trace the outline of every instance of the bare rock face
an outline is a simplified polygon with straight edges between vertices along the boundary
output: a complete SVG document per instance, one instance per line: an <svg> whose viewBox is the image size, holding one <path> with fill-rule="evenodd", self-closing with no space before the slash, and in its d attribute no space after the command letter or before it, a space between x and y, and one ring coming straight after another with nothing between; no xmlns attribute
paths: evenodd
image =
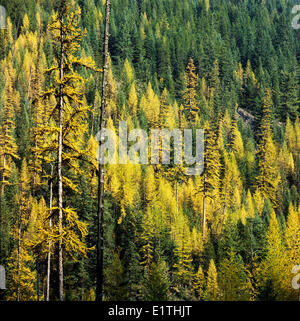
<svg viewBox="0 0 300 321"><path fill-rule="evenodd" d="M252 125L255 120L255 116L254 116L248 112L241 108L238 108L237 111L238 115L242 118L245 123Z"/></svg>

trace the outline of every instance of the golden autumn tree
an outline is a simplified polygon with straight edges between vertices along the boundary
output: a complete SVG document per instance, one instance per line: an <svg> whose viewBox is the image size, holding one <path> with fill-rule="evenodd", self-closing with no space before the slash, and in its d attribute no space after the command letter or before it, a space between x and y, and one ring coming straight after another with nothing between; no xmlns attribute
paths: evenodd
<svg viewBox="0 0 300 321"><path fill-rule="evenodd" d="M240 160L244 157L244 146L242 137L240 132L238 128L237 121L236 117L234 117L232 121L230 135L230 145L231 149L235 152L236 157Z"/></svg>
<svg viewBox="0 0 300 321"><path fill-rule="evenodd" d="M291 272L287 270L287 255L286 250L284 246L280 229L276 215L274 210L271 215L269 226L267 234L267 253L265 259L261 262L260 271L260 286L263 288L269 289L268 291L271 296L279 300L285 300L290 289L290 284L287 280L286 275Z"/></svg>
<svg viewBox="0 0 300 321"><path fill-rule="evenodd" d="M233 251L233 249L230 249L228 256L221 262L219 272L219 284L222 296L222 300L228 301L245 300L249 301L250 295L250 285L248 279L248 275L242 259L242 258Z"/></svg>
<svg viewBox="0 0 300 321"><path fill-rule="evenodd" d="M205 279L202 267L199 264L198 270L194 275L192 290L197 300L202 300L204 296L204 293Z"/></svg>
<svg viewBox="0 0 300 321"><path fill-rule="evenodd" d="M222 217L214 223L221 223L221 231L223 231L227 218L229 211L234 211L239 209L241 205L241 198L242 184L241 175L237 163L235 155L232 151L229 155L225 150L224 152L223 158L224 160L223 177L221 183L221 193L222 213Z"/></svg>
<svg viewBox="0 0 300 321"><path fill-rule="evenodd" d="M46 126L47 120L49 116L49 111L51 111L51 102L43 100L42 96L44 88L45 79L46 59L43 49L44 42L43 25L40 11L40 7L36 15L37 25L38 30L33 34L28 32L24 35L27 39L32 37L32 41L26 40L28 44L34 43L36 45L31 45L29 49L30 55L29 59L33 65L29 65L28 80L30 89L27 96L32 106L31 116L33 121L33 125L31 129L31 139L32 141L31 152L29 160L29 169L30 169L33 181L33 191L36 193L37 186L41 184L41 180L40 176L42 173L42 158L40 154L36 152L38 147L44 143L44 129Z"/></svg>
<svg viewBox="0 0 300 321"><path fill-rule="evenodd" d="M287 251L286 251L288 263L287 264L286 275L287 273L287 280L291 283L294 275L291 272L294 266L298 265L300 258L300 219L299 212L300 206L298 209L290 203L289 210L287 221L287 227L284 232L284 238L286 246ZM291 288L290 294L289 298L293 300L298 300L299 295L298 291Z"/></svg>
<svg viewBox="0 0 300 321"><path fill-rule="evenodd" d="M220 175L221 167L220 158L220 154L219 150L217 146L217 141L215 132L207 122L205 125L205 142L204 163L204 167L203 180L199 187L199 191L202 195L202 236L205 241L207 234L207 208L208 202L212 203L212 204L216 202L219 196L220 190Z"/></svg>
<svg viewBox="0 0 300 321"><path fill-rule="evenodd" d="M285 129L285 139L290 150L292 151L296 149L297 140L296 135L296 133L293 125L291 122L289 117L287 117Z"/></svg>
<svg viewBox="0 0 300 321"><path fill-rule="evenodd" d="M161 129L165 127L166 120L168 113L169 109L168 96L168 92L166 88L165 88L161 96L160 101L159 118L159 128Z"/></svg>
<svg viewBox="0 0 300 321"><path fill-rule="evenodd" d="M181 284L185 286L191 287L193 279L192 256L192 242L191 233L188 224L187 219L181 211L179 213L172 227L172 231L171 232L174 236L174 240L176 245L175 254L178 259L177 263L173 267L177 269L176 274L179 279Z"/></svg>
<svg viewBox="0 0 300 321"><path fill-rule="evenodd" d="M270 89L266 89L265 96L263 111L263 115L260 128L260 139L258 147L258 174L256 180L256 184L258 189L262 194L264 198L269 198L273 204L276 204L276 194L280 178L277 167L277 150L273 140L271 125L271 94Z"/></svg>
<svg viewBox="0 0 300 321"><path fill-rule="evenodd" d="M140 109L143 110L147 118L149 126L149 128L158 128L159 126L159 118L160 104L160 100L156 93L154 91L150 82L148 82L147 90L146 91L146 95L143 95L141 99L140 105Z"/></svg>
<svg viewBox="0 0 300 321"><path fill-rule="evenodd" d="M141 264L142 264L149 270L152 263L153 257L154 248L153 245L155 233L155 227L153 213L152 208L148 207L144 215L143 220L143 231L141 235L142 247L141 251L142 253L142 260Z"/></svg>
<svg viewBox="0 0 300 321"><path fill-rule="evenodd" d="M8 298L11 300L23 301L36 300L35 283L36 274L33 270L34 262L31 251L31 246L27 231L31 210L31 205L32 199L30 193L30 179L25 158L23 159L19 182L19 194L17 197L18 207L18 214L13 233L16 244L15 248L12 252L9 262L8 269L10 277L10 291Z"/></svg>
<svg viewBox="0 0 300 321"><path fill-rule="evenodd" d="M47 155L49 163L55 163L56 187L54 196L57 205L52 209L56 219L49 233L52 248L57 246L58 252L58 299L63 301L64 295L63 252L64 250L74 258L75 253L86 254L87 249L83 240L87 233L86 224L79 220L77 212L68 205L64 193L65 188L71 190L74 194L78 193L76 183L66 175L71 168L74 175L81 175L82 171L79 164L79 159L83 160L88 157L85 147L84 133L87 129L87 113L89 109L84 96L85 79L75 70L79 67L95 70L95 64L91 57L78 58L82 37L87 33L81 31L79 26L81 10L78 6L72 11L69 2L61 0L59 10L52 16L48 27L55 50L53 64L46 72L53 75L53 80L42 97L46 99L53 99L55 103L51 113L51 119L44 131L48 134L43 145L39 147L40 153Z"/></svg>
<svg viewBox="0 0 300 321"><path fill-rule="evenodd" d="M213 259L211 259L209 264L209 268L207 274L206 283L205 300L210 301L217 301L219 297L218 275L218 273Z"/></svg>
<svg viewBox="0 0 300 321"><path fill-rule="evenodd" d="M5 187L8 183L8 179L12 169L12 163L14 160L19 158L18 153L18 148L16 144L15 133L16 124L15 123L15 117L16 113L20 111L20 94L15 88L16 75L16 71L13 67L12 62L12 57L11 53L3 63L2 68L4 73L5 79L5 84L3 93L4 99L4 106L1 112L1 117L2 121L0 125L0 162L1 184L1 194L3 194Z"/></svg>
<svg viewBox="0 0 300 321"><path fill-rule="evenodd" d="M128 103L130 110L131 114L135 116L137 116L138 97L137 95L136 88L136 87L134 83L132 83L130 89L128 99Z"/></svg>
<svg viewBox="0 0 300 321"><path fill-rule="evenodd" d="M198 81L198 77L196 73L195 72L196 68L194 64L194 61L191 57L190 59L186 69L185 76L185 89L183 93L184 105L186 111L188 122L192 123L196 121L198 116L199 108L197 100L197 89L196 91Z"/></svg>
<svg viewBox="0 0 300 321"><path fill-rule="evenodd" d="M117 104L117 84L113 74L111 58L109 56L108 58L108 62L107 83L107 95L106 100L107 98L107 106L106 111L107 115L113 119L114 120L116 120L118 115Z"/></svg>

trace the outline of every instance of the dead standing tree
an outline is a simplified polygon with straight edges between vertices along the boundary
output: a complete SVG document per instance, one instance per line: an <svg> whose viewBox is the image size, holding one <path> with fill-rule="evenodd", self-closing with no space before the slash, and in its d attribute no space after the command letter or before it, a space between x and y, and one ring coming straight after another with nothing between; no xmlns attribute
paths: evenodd
<svg viewBox="0 0 300 321"><path fill-rule="evenodd" d="M104 161L100 158L105 155L100 155L99 163L98 182L98 208L97 215L98 219L98 223L97 256L97 280L96 297L96 301L103 301L103 265L104 243L104 228L103 230L104 214ZM108 47L109 41L109 25L111 1L106 0L106 15L105 20L104 43L104 52L103 50L104 58L103 74L102 83L101 105L100 118L100 128L99 128L101 135L99 145L103 144L105 139L103 130L105 126L105 117L107 89L107 83L108 61L109 51Z"/></svg>

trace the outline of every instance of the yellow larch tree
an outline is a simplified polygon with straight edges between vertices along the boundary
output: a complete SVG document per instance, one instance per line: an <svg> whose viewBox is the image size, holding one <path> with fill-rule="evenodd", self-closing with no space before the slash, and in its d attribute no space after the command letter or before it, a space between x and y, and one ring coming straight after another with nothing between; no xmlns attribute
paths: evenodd
<svg viewBox="0 0 300 321"><path fill-rule="evenodd" d="M297 141L295 129L289 118L290 117L287 117L285 129L285 141L286 141L290 151L295 151L297 143Z"/></svg>
<svg viewBox="0 0 300 321"><path fill-rule="evenodd" d="M35 284L36 273L32 270L34 263L30 248L30 243L28 238L27 229L30 216L32 199L30 195L30 179L25 158L23 159L19 182L19 193L17 196L18 208L18 216L13 233L14 239L16 243L16 246L11 255L8 266L8 272L10 276L9 296L7 297L11 300L23 301L34 300L36 299Z"/></svg>
<svg viewBox="0 0 300 321"><path fill-rule="evenodd" d="M275 206L276 202L276 196L278 185L280 181L280 176L277 167L277 150L273 138L271 127L271 93L270 89L266 89L265 96L264 106L263 111L263 117L261 122L260 131L260 140L258 148L258 174L256 180L256 184L258 189L262 194L264 198L269 198Z"/></svg>
<svg viewBox="0 0 300 321"><path fill-rule="evenodd" d="M207 232L207 221L212 219L209 214L208 209L210 205L211 209L218 204L218 202L220 195L220 175L221 171L220 154L219 150L217 146L217 142L216 135L214 130L210 128L210 126L207 122L205 125L205 141L204 164L204 168L203 179L198 189L202 197L202 234L203 240L206 240Z"/></svg>
<svg viewBox="0 0 300 321"><path fill-rule="evenodd" d="M218 233L222 232L225 226L226 220L229 212L233 212L237 210L241 207L241 203L242 183L240 172L237 163L235 155L232 151L229 155L225 150L223 154L224 164L224 172L222 182L221 194L222 210L222 217L218 220L213 223L217 224L221 224L221 231Z"/></svg>
<svg viewBox="0 0 300 321"><path fill-rule="evenodd" d="M146 94L145 96L143 95L140 103L140 107L144 112L147 118L149 126L149 128L159 128L159 118L160 102L159 98L155 93L152 88L152 86L150 82L149 81L147 88Z"/></svg>
<svg viewBox="0 0 300 321"><path fill-rule="evenodd" d="M176 245L175 254L178 260L174 265L174 268L176 268L176 274L180 280L180 284L190 287L192 283L193 278L192 257L192 241L191 234L187 219L180 210L173 225L172 224L171 234L173 237Z"/></svg>
<svg viewBox="0 0 300 321"><path fill-rule="evenodd" d="M130 109L130 111L133 116L137 116L138 97L137 95L136 88L134 83L132 83L130 88L128 100L128 105Z"/></svg>
<svg viewBox="0 0 300 321"><path fill-rule="evenodd" d="M18 152L18 148L16 144L15 133L15 115L19 112L20 108L20 94L15 88L16 75L16 71L13 67L12 62L12 54L10 53L6 60L3 63L1 67L4 73L5 80L5 84L3 93L4 99L4 106L1 112L1 117L2 121L0 125L0 162L1 184L1 194L3 194L5 187L8 183L8 178L11 172L12 168L12 164L15 159L19 159Z"/></svg>
<svg viewBox="0 0 300 321"><path fill-rule="evenodd" d="M196 68L194 64L194 61L191 57L190 59L186 69L185 76L185 89L183 92L184 105L186 112L188 121L191 123L195 122L196 119L198 115L199 109L197 98L197 89L196 91L198 81L198 77L196 73L195 72Z"/></svg>
<svg viewBox="0 0 300 321"><path fill-rule="evenodd" d="M236 157L240 160L243 159L244 155L244 146L242 137L237 125L237 119L235 116L232 121L231 127L230 138L230 146L235 153Z"/></svg>
<svg viewBox="0 0 300 321"><path fill-rule="evenodd" d="M205 300L208 301L217 301L219 298L219 294L218 277L218 273L216 268L215 263L213 259L211 259L209 264L209 268L207 274L206 283Z"/></svg>
<svg viewBox="0 0 300 321"><path fill-rule="evenodd" d="M196 299L198 300L202 300L204 296L204 293L205 279L202 267L199 264L198 270L194 275L192 290Z"/></svg>
<svg viewBox="0 0 300 321"><path fill-rule="evenodd" d="M299 212L300 206L298 209L290 203L289 210L287 221L287 226L284 232L284 238L287 250L287 261L288 259L287 265L288 265L286 270L287 282L291 283L294 276L291 272L294 267L299 264L300 258L300 210ZM290 295L289 299L294 300L298 300L299 296L299 291L295 290L291 288Z"/></svg>
<svg viewBox="0 0 300 321"><path fill-rule="evenodd" d="M52 82L43 95L44 99L53 99L55 104L51 113L51 129L48 133L44 146L40 148L42 154L46 154L51 162L55 164L56 180L58 187L54 196L58 206L52 208L55 219L52 228L49 232L52 247L58 247L58 274L59 278L58 295L59 301L64 299L63 251L69 253L73 258L80 253L85 255L87 251L84 241L87 231L86 224L80 221L76 210L70 207L63 193L66 188L78 193L76 184L67 174L67 169L72 169L73 175L82 175L82 169L79 165L79 159L84 160L88 157L85 144L84 134L87 130L87 113L89 109L84 96L85 80L75 69L79 66L92 70L96 70L94 62L91 57L78 58L78 53L82 39L86 32L82 32L79 27L81 9L76 6L73 12L68 1L61 1L59 12L54 13L51 18L48 27L55 48L53 64L46 72L54 76Z"/></svg>
<svg viewBox="0 0 300 321"><path fill-rule="evenodd" d="M272 211L268 230L267 235L267 253L265 259L261 262L260 271L260 276L259 278L261 287L271 287L272 291L271 295L278 300L284 300L290 290L290 286L291 286L286 277L287 269L287 263L288 263L286 250L284 246L280 229L276 215L274 211Z"/></svg>
<svg viewBox="0 0 300 321"><path fill-rule="evenodd" d="M153 252L154 250L153 245L155 234L156 236L155 226L152 208L148 206L144 215L143 220L143 231L141 235L142 247L141 251L142 253L142 260L141 264L145 266L148 270L149 269L152 263L153 257Z"/></svg>

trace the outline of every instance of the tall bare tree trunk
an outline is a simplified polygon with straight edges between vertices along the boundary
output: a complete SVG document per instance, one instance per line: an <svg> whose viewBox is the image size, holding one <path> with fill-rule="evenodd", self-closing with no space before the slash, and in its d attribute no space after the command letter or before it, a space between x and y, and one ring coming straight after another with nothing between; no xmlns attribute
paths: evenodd
<svg viewBox="0 0 300 321"><path fill-rule="evenodd" d="M58 150L58 158L57 162L58 170L58 208L59 214L58 219L59 231L60 237L58 247L58 288L59 300L63 302L63 294L64 296L63 287L63 247L61 235L62 235L63 223L63 188L62 165L62 151L63 129L63 110L64 106L63 97L63 86L61 83L60 87L59 102L59 127ZM63 7L61 7L60 26L61 45L60 52L60 81L62 82L64 76L64 72L63 68L64 64L64 58L63 45L64 41L63 26L63 16L62 18ZM61 1L61 6L63 6L63 1Z"/></svg>
<svg viewBox="0 0 300 321"><path fill-rule="evenodd" d="M103 265L104 243L103 227L104 211L104 162L100 162L99 166L98 181L98 209L97 213L98 219L98 229L97 252L97 280L96 297L96 301L103 301ZM108 53L109 35L109 28L110 8L111 2L110 0L106 0L106 14L105 23L104 46L104 60L103 75L102 84L101 107L100 122L100 126L99 130L104 129L105 123L104 119L106 106L107 84L108 58L109 52ZM100 140L100 144L104 143L104 138L103 131Z"/></svg>
<svg viewBox="0 0 300 321"><path fill-rule="evenodd" d="M206 198L204 195L203 200L203 227L202 232L203 240L205 240L206 234L205 236L206 232Z"/></svg>
<svg viewBox="0 0 300 321"><path fill-rule="evenodd" d="M20 301L20 275L21 257L21 230L22 226L21 215L21 211L19 208L18 226L18 253L17 270L18 275L17 290L17 301ZM20 208L20 205L19 206Z"/></svg>
<svg viewBox="0 0 300 321"><path fill-rule="evenodd" d="M46 295L46 301L49 301L50 297L50 280L51 262L51 242L50 242L48 247L47 266L47 276ZM50 191L50 201L49 205L50 209L49 228L51 232L52 226L52 215L53 197L53 166L51 163L51 172Z"/></svg>
<svg viewBox="0 0 300 321"><path fill-rule="evenodd" d="M227 194L227 189L228 189L226 185L225 194L224 204L223 211L223 220L222 224L221 233L222 234L225 227L226 217L226 210Z"/></svg>
<svg viewBox="0 0 300 321"><path fill-rule="evenodd" d="M97 94L99 78L99 74L97 71L96 78L95 95L93 105L92 118L92 122L91 133L93 136L94 128L95 119L96 107Z"/></svg>
<svg viewBox="0 0 300 321"><path fill-rule="evenodd" d="M206 175L204 175L204 183L203 200L203 214L202 231L202 235L204 241L206 237L206 187L205 189L206 181Z"/></svg>
<svg viewBox="0 0 300 321"><path fill-rule="evenodd" d="M177 179L176 182L176 204L177 216L178 214L179 209L178 202L178 191L179 183Z"/></svg>
<svg viewBox="0 0 300 321"><path fill-rule="evenodd" d="M3 166L2 177L1 192L1 196L5 195L4 194L5 186L4 184L5 180L5 176L4 172L5 173L6 160L6 156L4 153L3 158Z"/></svg>

